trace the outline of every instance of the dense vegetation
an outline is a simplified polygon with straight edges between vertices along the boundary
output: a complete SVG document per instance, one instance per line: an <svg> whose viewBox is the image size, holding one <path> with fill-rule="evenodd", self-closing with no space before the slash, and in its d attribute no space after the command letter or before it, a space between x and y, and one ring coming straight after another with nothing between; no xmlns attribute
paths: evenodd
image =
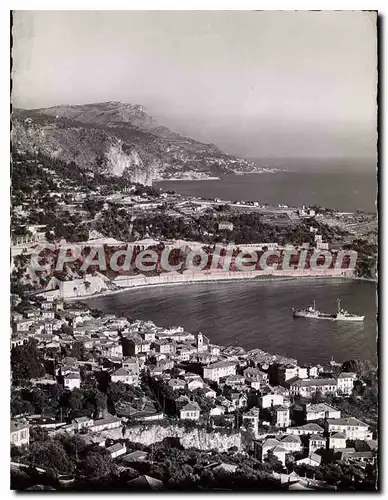
<svg viewBox="0 0 388 500"><path fill-rule="evenodd" d="M193 449L183 449L177 439L167 439L148 447L126 441L128 452L139 449L148 453L152 459L142 463L134 462L124 470L120 470L105 450L100 447L85 444L81 435L49 438L42 432L34 432L30 448L26 453L13 449L13 459L23 463L45 468L47 472L36 478L36 473L31 468L25 476L14 471L11 475L11 488L22 489L36 483L46 484L62 489L57 479L57 474L71 474L75 481L69 488L88 490L130 490L127 482L141 474L146 474L163 482L168 489L178 490L281 490L280 482L273 477L273 472L282 470L280 462L273 456L269 455L265 461L261 462L251 455L238 453L232 449L228 452L204 451ZM373 468L367 467L365 471L355 466L342 464L324 464L317 469L307 466L296 466L291 461L287 465L289 473L293 470L301 476L326 481L328 485L335 486L341 490L375 490L375 479ZM230 473L213 467L220 462L236 466L235 473Z"/></svg>

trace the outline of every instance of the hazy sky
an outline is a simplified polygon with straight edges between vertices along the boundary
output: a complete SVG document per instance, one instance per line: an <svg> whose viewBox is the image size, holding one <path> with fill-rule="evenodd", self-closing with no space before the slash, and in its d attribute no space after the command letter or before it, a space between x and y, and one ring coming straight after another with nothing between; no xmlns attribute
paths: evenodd
<svg viewBox="0 0 388 500"><path fill-rule="evenodd" d="M206 142L214 142L228 152L248 157L369 156L376 154L376 29L374 15L366 12L196 11L17 11L14 18L13 45L13 104L18 107L33 108L64 104L77 104L113 100L142 104L165 124L180 132Z"/></svg>

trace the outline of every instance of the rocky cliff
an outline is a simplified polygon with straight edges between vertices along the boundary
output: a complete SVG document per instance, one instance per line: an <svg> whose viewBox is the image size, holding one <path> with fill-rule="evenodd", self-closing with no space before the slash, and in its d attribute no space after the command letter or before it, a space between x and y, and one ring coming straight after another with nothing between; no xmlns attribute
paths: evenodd
<svg viewBox="0 0 388 500"><path fill-rule="evenodd" d="M109 430L102 433L106 438L117 439L128 439L133 442L142 444L146 446L163 441L163 439L172 437L179 438L181 443L184 448L194 448L204 450L216 449L219 451L226 451L230 448L236 446L240 452L242 448L242 442L240 433L225 434L215 431L210 433L203 429L197 428L187 431L183 426L171 425L167 427L156 424L151 425L137 426L126 428L124 436L121 428Z"/></svg>
<svg viewBox="0 0 388 500"><path fill-rule="evenodd" d="M134 182L150 184L152 180L173 178L192 179L200 179L234 173L243 173L259 170L253 163L226 154L213 145L204 143L182 136L162 125L141 106L119 102L108 102L84 105L62 106L32 110L14 110L12 120L13 127L12 134L14 147L23 149L30 152L41 151L47 155L60 158L68 162L74 161L81 168L96 169L116 175L129 175Z"/></svg>

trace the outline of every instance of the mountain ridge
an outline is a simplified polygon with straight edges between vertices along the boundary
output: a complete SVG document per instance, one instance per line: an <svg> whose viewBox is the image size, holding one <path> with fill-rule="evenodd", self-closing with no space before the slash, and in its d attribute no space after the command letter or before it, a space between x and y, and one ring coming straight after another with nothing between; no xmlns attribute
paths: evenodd
<svg viewBox="0 0 388 500"><path fill-rule="evenodd" d="M59 157L68 162L74 161L80 168L89 168L107 172L113 175L129 175L141 183L150 184L154 180L161 180L174 178L189 179L203 179L235 173L246 173L259 170L254 163L225 153L215 145L204 143L182 135L161 124L157 119L149 114L144 106L120 101L105 101L107 102L73 105L63 105L26 110L14 108L12 115L12 137L14 146L32 152L41 151L51 157Z"/></svg>

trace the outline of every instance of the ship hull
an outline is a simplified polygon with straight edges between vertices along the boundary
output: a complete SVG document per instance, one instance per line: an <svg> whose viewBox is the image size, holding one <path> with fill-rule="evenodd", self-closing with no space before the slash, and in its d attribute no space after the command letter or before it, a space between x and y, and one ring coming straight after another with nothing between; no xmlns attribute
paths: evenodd
<svg viewBox="0 0 388 500"><path fill-rule="evenodd" d="M295 318L302 318L322 320L338 321L357 322L363 322L365 317L364 316L344 317L338 317L337 315L323 314L319 314L319 315L311 313L299 312L293 312L294 319Z"/></svg>
<svg viewBox="0 0 388 500"><path fill-rule="evenodd" d="M356 316L354 317L338 317L337 316L336 321L342 321L359 322L363 322L365 317L366 316Z"/></svg>

